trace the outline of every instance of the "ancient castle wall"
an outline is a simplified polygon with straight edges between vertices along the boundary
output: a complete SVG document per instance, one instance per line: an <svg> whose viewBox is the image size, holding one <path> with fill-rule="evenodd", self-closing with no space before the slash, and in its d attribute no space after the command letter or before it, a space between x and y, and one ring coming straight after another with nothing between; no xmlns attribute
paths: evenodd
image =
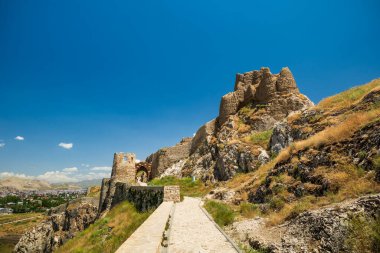
<svg viewBox="0 0 380 253"><path fill-rule="evenodd" d="M135 154L131 153L115 153L114 156L111 179L118 182L124 182L132 184L135 183L136 175L136 171L135 167L136 159Z"/></svg>
<svg viewBox="0 0 380 253"><path fill-rule="evenodd" d="M158 207L163 201L171 201L180 202L180 191L179 186L129 186L125 183L117 182L115 185L115 191L112 199L111 208L117 204L121 202L126 200L134 204L137 210L141 211L145 211L154 208Z"/></svg>

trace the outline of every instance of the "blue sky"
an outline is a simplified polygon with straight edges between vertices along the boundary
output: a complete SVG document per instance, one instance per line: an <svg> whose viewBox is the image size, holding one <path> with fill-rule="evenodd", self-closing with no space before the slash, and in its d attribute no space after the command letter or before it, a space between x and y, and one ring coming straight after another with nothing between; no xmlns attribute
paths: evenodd
<svg viewBox="0 0 380 253"><path fill-rule="evenodd" d="M243 1L205 0L181 1L176 0L106 1L87 0L71 1L0 0L0 172L23 174L45 179L66 180L76 177L82 179L108 175L114 152L125 151L135 152L140 160L161 147L173 145L183 137L190 136L203 124L217 115L220 97L233 89L235 74L267 66L276 74L283 66L289 66L295 77L301 91L316 102L325 97L359 84L365 83L380 76L380 2L375 0L361 1ZM58 143L74 144L71 149L61 148ZM15 140L15 136L22 136L25 140Z"/></svg>

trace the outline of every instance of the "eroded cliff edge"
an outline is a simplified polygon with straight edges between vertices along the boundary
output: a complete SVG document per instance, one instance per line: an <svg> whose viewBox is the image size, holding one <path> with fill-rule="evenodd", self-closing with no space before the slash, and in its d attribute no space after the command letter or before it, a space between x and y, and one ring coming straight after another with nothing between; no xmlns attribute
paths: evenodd
<svg viewBox="0 0 380 253"><path fill-rule="evenodd" d="M149 156L146 160L152 163L152 170L155 176L167 175L182 176L195 176L201 180L213 182L223 180L227 180L239 172L247 172L252 171L268 161L270 155L267 151L266 143L253 142L249 139L253 134L271 130L275 124L294 112L313 106L312 102L298 90L294 77L288 68L283 68L279 74L272 74L268 67L236 75L234 91L224 95L221 99L218 117L207 123L199 129L193 138L186 138L173 147L164 148Z"/></svg>

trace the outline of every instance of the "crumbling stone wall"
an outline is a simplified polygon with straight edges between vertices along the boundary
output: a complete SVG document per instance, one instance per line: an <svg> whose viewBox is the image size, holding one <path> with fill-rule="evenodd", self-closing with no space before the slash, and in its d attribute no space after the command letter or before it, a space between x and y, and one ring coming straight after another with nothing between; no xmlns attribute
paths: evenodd
<svg viewBox="0 0 380 253"><path fill-rule="evenodd" d="M111 178L115 181L122 182L135 183L136 175L136 170L135 166L136 160L135 154L131 153L115 153L114 156L112 171Z"/></svg>
<svg viewBox="0 0 380 253"><path fill-rule="evenodd" d="M136 186L136 177L137 171L145 171L147 179L151 179L152 168L150 162L140 162L136 164L136 158L134 153L115 153L114 158L111 178L104 178L101 185L99 205L99 216L103 215L105 211L110 210L113 206L122 201L127 200L134 204L138 210L143 211L157 207L164 201L180 201L180 192L179 187L171 186L160 187L160 186L155 187L149 186ZM185 149L190 149L188 144ZM184 149L183 147L178 147L178 149Z"/></svg>
<svg viewBox="0 0 380 253"><path fill-rule="evenodd" d="M178 186L165 186L164 189L164 201L167 201L180 202L180 187Z"/></svg>
<svg viewBox="0 0 380 253"><path fill-rule="evenodd" d="M135 205L136 209L140 211L145 211L154 208L158 207L163 201L169 201L180 202L180 190L179 186L129 186L125 183L117 182L115 185L115 190L114 195L112 199L111 208L117 204L123 201L127 200Z"/></svg>

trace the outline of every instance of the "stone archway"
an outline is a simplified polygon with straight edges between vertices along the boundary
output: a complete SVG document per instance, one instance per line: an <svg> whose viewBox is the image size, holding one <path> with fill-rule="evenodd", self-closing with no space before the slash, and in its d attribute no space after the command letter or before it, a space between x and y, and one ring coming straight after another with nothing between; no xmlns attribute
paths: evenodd
<svg viewBox="0 0 380 253"><path fill-rule="evenodd" d="M144 182L144 183L148 182L151 178L151 164L149 163L143 162L139 162L141 163L137 163L135 167L136 171L136 182Z"/></svg>

